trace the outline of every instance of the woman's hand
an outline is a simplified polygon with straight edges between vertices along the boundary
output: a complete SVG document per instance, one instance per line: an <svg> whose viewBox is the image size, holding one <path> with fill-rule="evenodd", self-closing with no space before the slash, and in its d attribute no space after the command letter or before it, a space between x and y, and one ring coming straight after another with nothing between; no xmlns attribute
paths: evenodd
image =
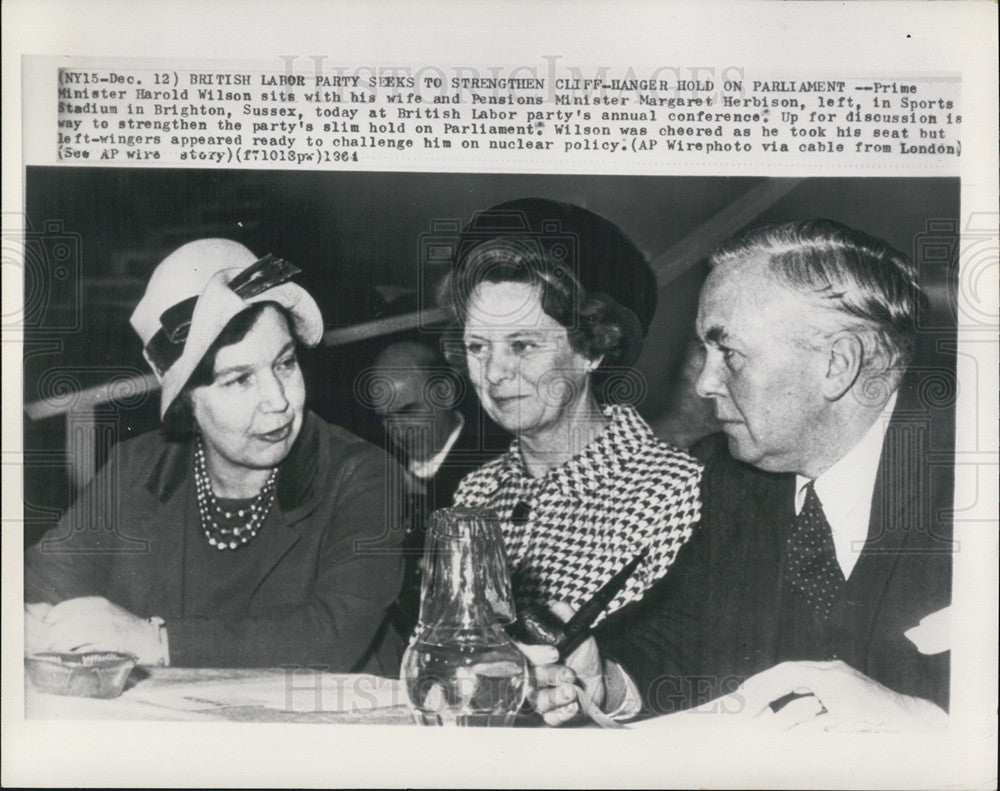
<svg viewBox="0 0 1000 791"><path fill-rule="evenodd" d="M554 646L538 645L532 646L520 645L521 650L526 654L533 666L533 688L531 703L549 725L558 726L578 716L581 710L576 696L583 692L598 709L604 703L605 689L601 657L595 639L589 638L566 659L565 664L559 664L558 653ZM553 613L567 621L574 613L574 609L566 603L556 603L552 608Z"/></svg>
<svg viewBox="0 0 1000 791"><path fill-rule="evenodd" d="M70 599L51 607L44 616L43 647L33 649L63 652L90 651L116 651L132 653L138 658L140 664L157 664L163 655L157 631L148 621L101 597L94 596Z"/></svg>

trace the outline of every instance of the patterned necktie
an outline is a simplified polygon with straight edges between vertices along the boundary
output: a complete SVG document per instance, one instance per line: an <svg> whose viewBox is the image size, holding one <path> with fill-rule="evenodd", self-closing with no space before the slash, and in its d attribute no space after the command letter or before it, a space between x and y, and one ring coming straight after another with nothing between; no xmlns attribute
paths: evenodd
<svg viewBox="0 0 1000 791"><path fill-rule="evenodd" d="M786 548L786 563L785 578L787 583L802 595L823 619L829 618L833 605L846 582L836 557L831 528L823 512L821 504L811 481L807 486L804 504L794 523L794 529Z"/></svg>

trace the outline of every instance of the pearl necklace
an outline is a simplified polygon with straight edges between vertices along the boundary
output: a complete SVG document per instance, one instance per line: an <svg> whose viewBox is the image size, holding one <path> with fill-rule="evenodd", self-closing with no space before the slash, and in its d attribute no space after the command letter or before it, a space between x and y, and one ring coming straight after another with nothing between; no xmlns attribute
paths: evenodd
<svg viewBox="0 0 1000 791"><path fill-rule="evenodd" d="M201 524L205 536L210 544L220 550L234 550L240 548L254 538L274 503L276 486L277 468L273 470L258 495L244 508L235 513L225 510L219 505L212 489L206 465L202 441L199 437L197 445L194 464L196 492ZM227 527L220 526L217 520L220 517L228 521L241 520L238 524Z"/></svg>

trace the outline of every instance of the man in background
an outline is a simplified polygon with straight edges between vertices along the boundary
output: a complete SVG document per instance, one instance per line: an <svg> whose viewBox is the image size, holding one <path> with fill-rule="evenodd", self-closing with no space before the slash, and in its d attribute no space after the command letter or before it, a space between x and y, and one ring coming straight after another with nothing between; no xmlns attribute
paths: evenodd
<svg viewBox="0 0 1000 791"><path fill-rule="evenodd" d="M404 544L406 571L394 618L401 634L408 635L417 621L420 588L418 561L423 548L426 520L433 510L451 505L454 492L463 477L486 461L480 448L479 432L469 425L458 406L465 388L464 380L443 358L435 348L419 342L405 341L392 344L382 351L367 374L372 406L384 425L388 448L398 456L406 472L406 506L404 516L407 534Z"/></svg>

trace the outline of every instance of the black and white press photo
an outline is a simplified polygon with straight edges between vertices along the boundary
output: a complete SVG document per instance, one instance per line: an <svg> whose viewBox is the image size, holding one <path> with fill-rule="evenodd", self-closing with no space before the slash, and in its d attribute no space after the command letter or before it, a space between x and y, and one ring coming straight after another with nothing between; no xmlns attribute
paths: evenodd
<svg viewBox="0 0 1000 791"><path fill-rule="evenodd" d="M471 702L432 669L399 674L404 649L433 625L424 609L432 597L431 526L480 511L500 530L515 638L531 661L501 680L519 687L533 660L535 691L518 696L524 719L555 725L595 718L619 726L697 707L766 708L766 716L790 726L812 721L856 729L926 727L947 712L954 412L958 184L956 180L708 178L29 168L26 201L29 327L25 347L25 652L50 658L76 653L132 656L139 670L123 678L123 699L157 705L192 717L191 688L205 688L203 716L248 718L256 708L222 683L259 677L273 698L256 717L341 722L364 707L325 688L319 674L356 674L384 694L367 712L372 722L469 715ZM572 618L628 560L641 555L629 578L597 611L575 651L555 656L529 628L538 612ZM873 724L861 708L869 697L885 719Z"/></svg>

